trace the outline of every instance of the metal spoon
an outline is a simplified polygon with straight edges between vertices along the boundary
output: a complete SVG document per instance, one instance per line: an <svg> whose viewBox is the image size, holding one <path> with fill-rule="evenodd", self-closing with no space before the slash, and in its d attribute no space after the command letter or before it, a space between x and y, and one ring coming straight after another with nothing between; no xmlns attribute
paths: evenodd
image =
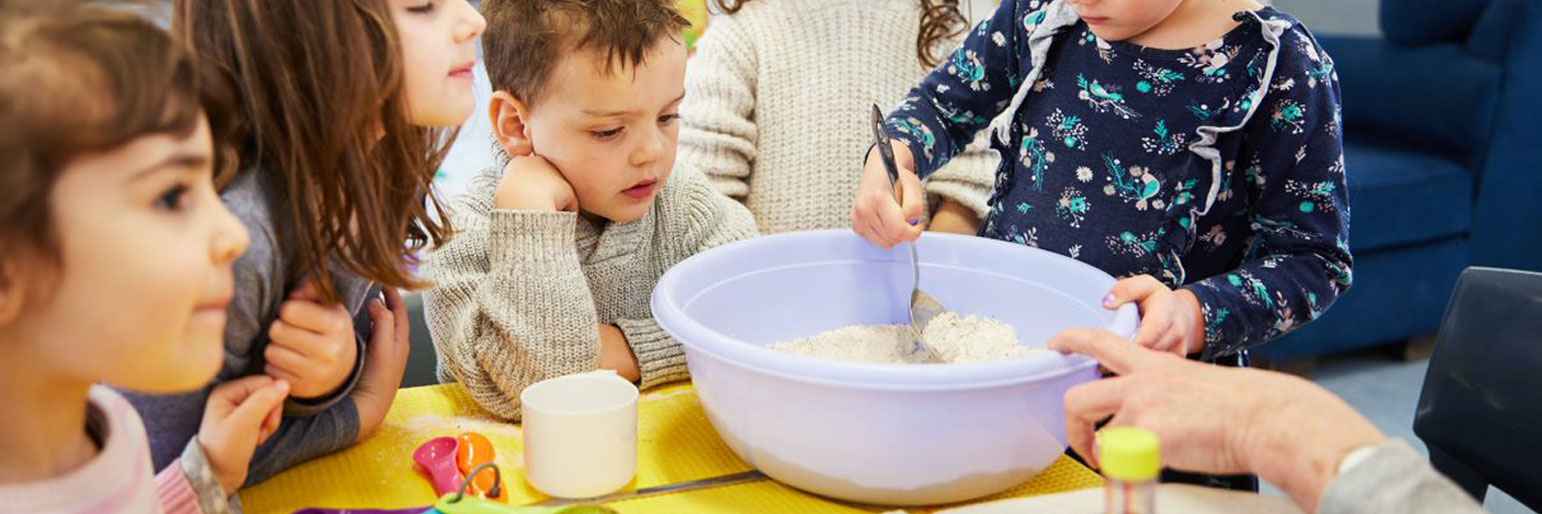
<svg viewBox="0 0 1542 514"><path fill-rule="evenodd" d="M912 349L912 353L926 352L932 362L945 362L940 353L924 340L923 334L925 327L934 318L947 310L940 302L930 295L919 289L919 263L915 243L911 242L909 246L913 276L913 286L909 304L910 328L915 340L915 345ZM903 202L898 189L898 170L892 148L884 126L882 110L875 103L872 107L872 128L875 140L897 200Z"/></svg>

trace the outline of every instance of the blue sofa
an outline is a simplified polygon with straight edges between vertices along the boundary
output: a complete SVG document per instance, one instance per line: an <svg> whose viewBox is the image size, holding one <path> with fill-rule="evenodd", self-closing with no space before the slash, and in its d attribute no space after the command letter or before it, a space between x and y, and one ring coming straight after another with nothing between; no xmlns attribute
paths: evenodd
<svg viewBox="0 0 1542 514"><path fill-rule="evenodd" d="M1381 37L1316 35L1335 61L1343 92L1347 175L1351 205L1351 246L1356 258L1354 286L1317 322L1258 348L1253 355L1269 360L1300 358L1434 334L1458 276L1469 265L1542 271L1542 0L1381 0Z"/></svg>

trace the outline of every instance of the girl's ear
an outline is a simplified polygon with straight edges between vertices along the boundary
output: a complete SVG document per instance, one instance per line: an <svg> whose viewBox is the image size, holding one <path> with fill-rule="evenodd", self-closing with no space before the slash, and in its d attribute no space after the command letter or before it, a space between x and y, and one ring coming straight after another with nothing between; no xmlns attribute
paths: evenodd
<svg viewBox="0 0 1542 514"><path fill-rule="evenodd" d="M0 259L0 327L12 323L20 312L26 293L26 281L18 272L16 259Z"/></svg>
<svg viewBox="0 0 1542 514"><path fill-rule="evenodd" d="M489 112L494 135L502 148L510 157L530 155L534 153L527 122L529 113L528 105L518 99L508 92L500 90L493 93L489 108Z"/></svg>

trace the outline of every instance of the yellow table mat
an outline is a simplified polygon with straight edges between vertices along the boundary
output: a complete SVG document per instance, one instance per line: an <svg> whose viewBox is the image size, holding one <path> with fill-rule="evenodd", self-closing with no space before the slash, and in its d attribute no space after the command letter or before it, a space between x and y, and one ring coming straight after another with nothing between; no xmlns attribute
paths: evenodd
<svg viewBox="0 0 1542 514"><path fill-rule="evenodd" d="M411 455L418 445L432 437L457 435L465 430L486 434L498 451L498 461L514 505L547 499L524 482L521 458L522 446L520 426L500 421L477 406L460 385L448 384L402 389L378 432L365 442L347 450L303 464L239 493L247 512L254 514L287 514L307 507L392 509L430 505L436 498L428 479L417 471ZM693 387L687 382L644 393L639 402L639 460L634 487L647 487L705 478L750 470L717 435L701 408ZM624 514L715 512L865 513L893 509L843 503L811 495L772 481L767 481L615 502L609 505ZM1037 495L1101 486L1102 478L1074 461L1063 457L1043 473L1027 483L979 501Z"/></svg>

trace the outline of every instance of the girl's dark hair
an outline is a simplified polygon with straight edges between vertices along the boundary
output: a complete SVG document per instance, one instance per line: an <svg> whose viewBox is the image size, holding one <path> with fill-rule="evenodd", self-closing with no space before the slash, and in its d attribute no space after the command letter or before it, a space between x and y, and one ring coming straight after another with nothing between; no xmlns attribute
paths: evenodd
<svg viewBox="0 0 1542 514"><path fill-rule="evenodd" d="M958 0L917 0L922 13L917 33L916 50L918 60L923 67L928 68L935 67L941 62L942 56L937 55L940 43L948 40L968 30L968 21L960 10ZM730 14L738 12L744 5L753 0L713 0L722 12Z"/></svg>
<svg viewBox="0 0 1542 514"><path fill-rule="evenodd" d="M280 243L299 265L288 279L313 278L323 299L337 301L336 287L328 279L332 262L364 278L393 287L416 289L427 286L409 271L410 254L429 244L440 245L452 231L430 184L454 137L455 130L422 128L410 123L404 91L404 69L398 37L386 0L176 0L173 35L193 50L208 103L234 102L231 117L209 116L217 146L226 149L216 158L217 182L224 185L249 167L272 174L282 193L272 200L274 213L289 218L294 231Z"/></svg>
<svg viewBox="0 0 1542 514"><path fill-rule="evenodd" d="M71 2L0 2L0 221L0 260L24 251L52 260L60 260L50 206L53 187L70 161L79 155L112 149L144 136L166 134L184 137L196 130L201 111L194 68L187 53L161 29L137 15L114 8Z"/></svg>

